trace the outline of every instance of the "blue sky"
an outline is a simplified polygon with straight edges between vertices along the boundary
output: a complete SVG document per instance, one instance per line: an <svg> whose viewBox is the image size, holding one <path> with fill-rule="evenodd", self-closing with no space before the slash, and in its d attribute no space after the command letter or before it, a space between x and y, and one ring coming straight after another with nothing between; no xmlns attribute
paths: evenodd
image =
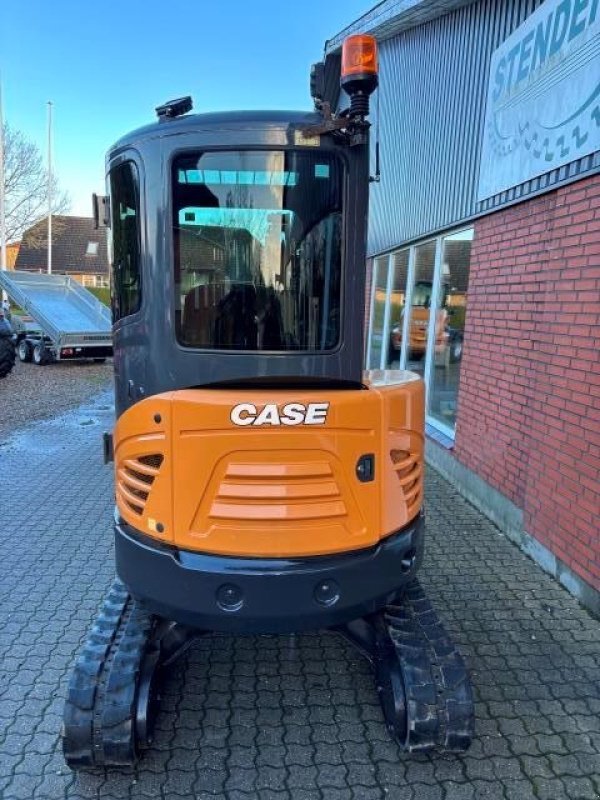
<svg viewBox="0 0 600 800"><path fill-rule="evenodd" d="M301 0L295 3L278 0L195 0L0 0L0 72L2 77L5 118L12 127L22 130L45 151L47 100L54 101L55 168L62 185L72 196L71 214L91 215L91 192L104 192L104 152L120 135L154 119L154 106L171 98L191 93L197 111L251 108L311 108L308 86L310 64L322 57L323 42L375 5L367 0Z"/></svg>

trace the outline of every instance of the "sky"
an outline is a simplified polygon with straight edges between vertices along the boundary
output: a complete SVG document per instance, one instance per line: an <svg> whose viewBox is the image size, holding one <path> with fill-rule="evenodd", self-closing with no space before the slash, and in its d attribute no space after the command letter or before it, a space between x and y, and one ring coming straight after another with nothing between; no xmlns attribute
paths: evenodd
<svg viewBox="0 0 600 800"><path fill-rule="evenodd" d="M324 42L371 8L376 0L220 0L45 0L0 0L0 75L3 90L5 119L12 128L21 130L46 153L47 100L53 102L54 168L62 188L70 192L71 214L91 216L91 192L104 193L104 156L110 145L128 131L155 120L154 108L167 100L190 94L197 112L256 108L311 109L309 86L310 65L322 58Z"/></svg>

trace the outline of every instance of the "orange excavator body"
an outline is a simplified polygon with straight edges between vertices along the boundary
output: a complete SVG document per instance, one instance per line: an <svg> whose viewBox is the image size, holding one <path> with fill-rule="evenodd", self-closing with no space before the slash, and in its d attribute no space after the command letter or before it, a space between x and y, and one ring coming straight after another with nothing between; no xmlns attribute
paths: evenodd
<svg viewBox="0 0 600 800"><path fill-rule="evenodd" d="M420 513L423 487L423 383L409 372L367 372L364 390L270 390L186 389L158 394L138 403L119 417L114 434L117 509L122 519L141 533L182 550L242 557L316 556L374 547L384 538L404 527ZM368 480L357 480L357 464L367 455L374 473Z"/></svg>

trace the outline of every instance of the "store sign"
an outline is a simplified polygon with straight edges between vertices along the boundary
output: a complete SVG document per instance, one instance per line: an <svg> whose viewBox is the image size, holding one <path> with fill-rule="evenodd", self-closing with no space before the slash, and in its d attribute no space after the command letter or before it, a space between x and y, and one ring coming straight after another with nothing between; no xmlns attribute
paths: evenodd
<svg viewBox="0 0 600 800"><path fill-rule="evenodd" d="M600 149L600 0L546 0L493 54L491 62L484 133L482 147L478 199L482 200Z"/></svg>

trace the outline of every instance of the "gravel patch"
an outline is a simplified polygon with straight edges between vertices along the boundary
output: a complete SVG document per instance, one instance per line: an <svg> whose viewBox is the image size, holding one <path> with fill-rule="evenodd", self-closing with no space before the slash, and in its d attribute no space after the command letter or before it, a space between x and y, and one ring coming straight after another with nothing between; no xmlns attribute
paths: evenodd
<svg viewBox="0 0 600 800"><path fill-rule="evenodd" d="M110 388L112 384L113 372L112 360L102 364L87 362L56 363L41 367L28 363L22 363L17 360L15 367L8 377L0 380L0 434L8 434L32 421L52 417L70 408L80 404L99 392Z"/></svg>

